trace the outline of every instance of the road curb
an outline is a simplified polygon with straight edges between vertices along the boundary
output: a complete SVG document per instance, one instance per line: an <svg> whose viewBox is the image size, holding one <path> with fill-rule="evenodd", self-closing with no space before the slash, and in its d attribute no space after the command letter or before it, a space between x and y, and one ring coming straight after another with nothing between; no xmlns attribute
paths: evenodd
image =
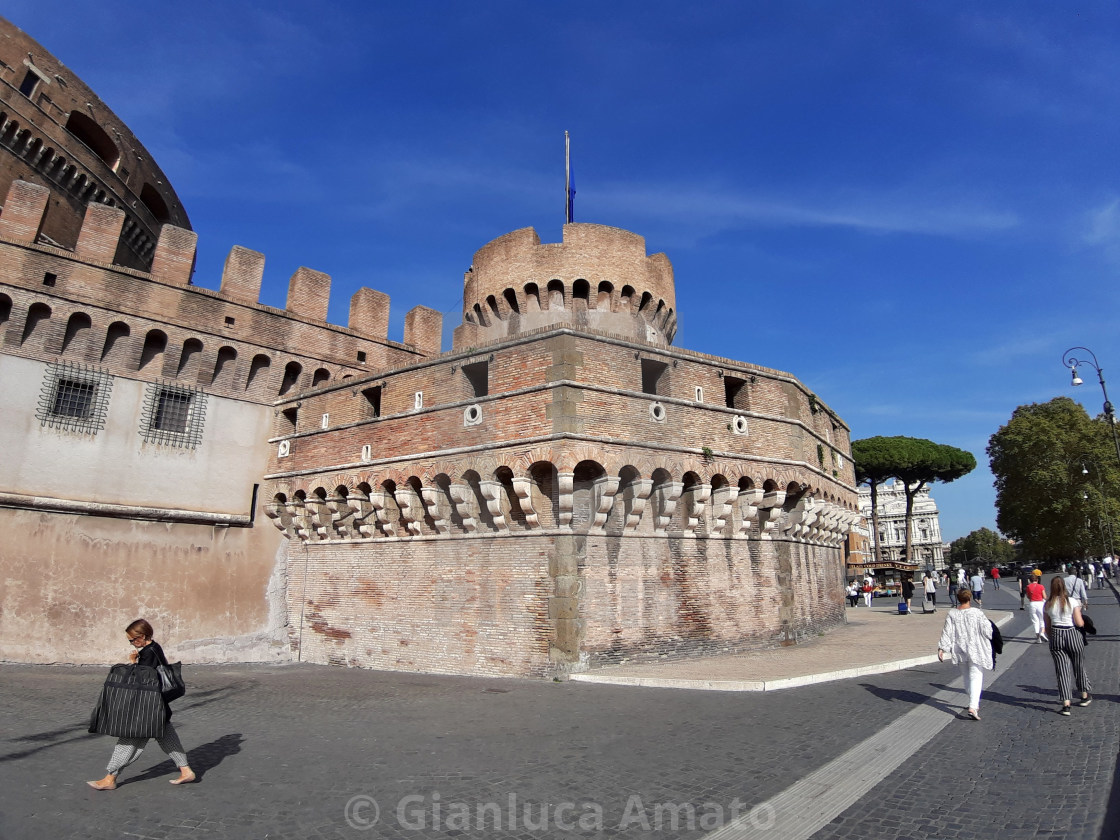
<svg viewBox="0 0 1120 840"><path fill-rule="evenodd" d="M779 690L815 684L896 671L939 662L937 654L898 660L853 668L836 670L788 678L764 681L720 680L701 680L647 677L630 677L595 674L573 674L568 678L573 681L634 687L736 692L759 692ZM1014 614L1009 612L995 623L1000 628L1013 620Z"/></svg>

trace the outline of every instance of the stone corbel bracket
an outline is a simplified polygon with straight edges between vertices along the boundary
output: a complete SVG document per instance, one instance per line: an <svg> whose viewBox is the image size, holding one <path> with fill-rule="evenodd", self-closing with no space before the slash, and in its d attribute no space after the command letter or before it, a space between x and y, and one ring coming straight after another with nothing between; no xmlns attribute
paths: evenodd
<svg viewBox="0 0 1120 840"><path fill-rule="evenodd" d="M374 490L369 495L369 500L374 512L374 519L377 529L385 536L396 536L396 533L390 529L390 523L389 494L383 490Z"/></svg>
<svg viewBox="0 0 1120 840"><path fill-rule="evenodd" d="M591 512L593 517L590 526L590 531L602 532L614 503L615 496L620 482L619 478L606 475L600 477L593 482Z"/></svg>
<svg viewBox="0 0 1120 840"><path fill-rule="evenodd" d="M574 508L574 472L557 472L558 492L558 526L563 529L570 529Z"/></svg>
<svg viewBox="0 0 1120 840"><path fill-rule="evenodd" d="M785 491L771 491L764 494L759 504L760 540L771 540L777 525L782 507L785 503L786 495Z"/></svg>
<svg viewBox="0 0 1120 840"><path fill-rule="evenodd" d="M353 494L347 497L347 502L353 513L352 524L361 538L373 538L377 536L376 517L370 518L376 510L367 497Z"/></svg>
<svg viewBox="0 0 1120 840"><path fill-rule="evenodd" d="M712 494L712 487L708 484L699 484L692 487L687 503L685 524L683 529L685 534L694 535L702 520L706 505Z"/></svg>
<svg viewBox="0 0 1120 840"><path fill-rule="evenodd" d="M531 494L534 484L531 478L522 476L512 478L512 485L517 502L525 519L527 529L532 530L540 528L539 516L533 507Z"/></svg>
<svg viewBox="0 0 1120 840"><path fill-rule="evenodd" d="M500 534L509 534L509 526L502 508L501 503L504 488L501 482L490 479L480 481L480 489L495 527Z"/></svg>
<svg viewBox="0 0 1120 840"><path fill-rule="evenodd" d="M655 531L664 532L668 527L675 511L677 503L683 491L684 486L682 482L665 482L658 487L656 493L656 508Z"/></svg>
<svg viewBox="0 0 1120 840"><path fill-rule="evenodd" d="M422 531L421 524L423 517L423 506L419 496L411 485L403 484L396 488L393 496L400 512L400 522L405 528L409 536L419 536Z"/></svg>
<svg viewBox="0 0 1120 840"><path fill-rule="evenodd" d="M624 525L624 531L635 531L646 508L647 501L651 493L653 484L652 479L636 479L627 486L624 492L624 499L626 514Z"/></svg>
<svg viewBox="0 0 1120 840"><path fill-rule="evenodd" d="M432 520L433 526L437 533L441 535L446 535L450 533L450 523L440 504L443 494L439 487L429 486L422 486L421 495L428 517Z"/></svg>
<svg viewBox="0 0 1120 840"><path fill-rule="evenodd" d="M739 495L739 487L726 485L713 490L711 498L712 520L711 531L712 535L723 535L725 529L731 521L734 503Z"/></svg>
<svg viewBox="0 0 1120 840"><path fill-rule="evenodd" d="M741 518L735 536L741 538L748 538L752 524L759 524L760 508L764 495L764 490L752 488L742 491L739 496Z"/></svg>
<svg viewBox="0 0 1120 840"><path fill-rule="evenodd" d="M471 487L465 484L450 484L449 494L457 515L461 521L465 533L476 533L479 529L479 520L475 495Z"/></svg>
<svg viewBox="0 0 1120 840"><path fill-rule="evenodd" d="M353 518L354 512L350 505L346 496L339 495L331 497L327 500L327 506L330 511L332 528L341 539L349 539L353 533Z"/></svg>

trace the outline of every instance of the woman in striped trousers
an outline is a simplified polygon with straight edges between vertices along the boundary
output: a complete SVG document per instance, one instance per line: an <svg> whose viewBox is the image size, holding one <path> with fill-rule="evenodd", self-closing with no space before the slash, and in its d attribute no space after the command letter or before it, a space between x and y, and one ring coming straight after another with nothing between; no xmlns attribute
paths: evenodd
<svg viewBox="0 0 1120 840"><path fill-rule="evenodd" d="M1081 600L1069 595L1062 577L1056 576L1051 581L1050 594L1045 606L1044 618L1050 641L1050 649L1055 668L1061 705L1059 713L1066 716L1071 715L1070 708L1075 684L1081 696L1078 706L1087 706L1093 701L1090 694L1091 684L1085 669L1085 649L1084 640L1077 628L1085 626L1081 613Z"/></svg>

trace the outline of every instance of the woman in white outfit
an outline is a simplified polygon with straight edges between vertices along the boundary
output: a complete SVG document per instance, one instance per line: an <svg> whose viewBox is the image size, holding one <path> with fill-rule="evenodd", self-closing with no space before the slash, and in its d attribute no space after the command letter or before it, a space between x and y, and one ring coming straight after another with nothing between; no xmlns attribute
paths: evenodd
<svg viewBox="0 0 1120 840"><path fill-rule="evenodd" d="M946 653L950 654L952 662L959 666L969 700L968 712L961 714L975 720L980 720L979 705L983 682L982 670L992 670L994 666L991 644L992 630L990 621L980 609L971 606L972 594L967 588L960 588L957 593L958 607L949 610L938 646L938 658L943 661Z"/></svg>

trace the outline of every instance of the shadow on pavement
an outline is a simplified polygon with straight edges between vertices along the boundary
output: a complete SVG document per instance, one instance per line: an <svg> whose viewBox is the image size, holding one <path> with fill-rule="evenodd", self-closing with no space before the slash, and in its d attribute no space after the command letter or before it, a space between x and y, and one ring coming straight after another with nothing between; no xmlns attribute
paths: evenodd
<svg viewBox="0 0 1120 840"><path fill-rule="evenodd" d="M887 689L867 683L860 683L861 686L881 700L905 702L917 705L928 704L943 711L955 714L956 709L943 701L935 700L929 695L909 690L903 690Z"/></svg>
<svg viewBox="0 0 1120 840"><path fill-rule="evenodd" d="M187 750L188 763L200 782L209 770L218 766L224 759L240 752L241 746L245 739L241 733L226 734L209 743ZM153 766L139 775L118 782L118 787L127 784L175 774L178 770L170 759Z"/></svg>

